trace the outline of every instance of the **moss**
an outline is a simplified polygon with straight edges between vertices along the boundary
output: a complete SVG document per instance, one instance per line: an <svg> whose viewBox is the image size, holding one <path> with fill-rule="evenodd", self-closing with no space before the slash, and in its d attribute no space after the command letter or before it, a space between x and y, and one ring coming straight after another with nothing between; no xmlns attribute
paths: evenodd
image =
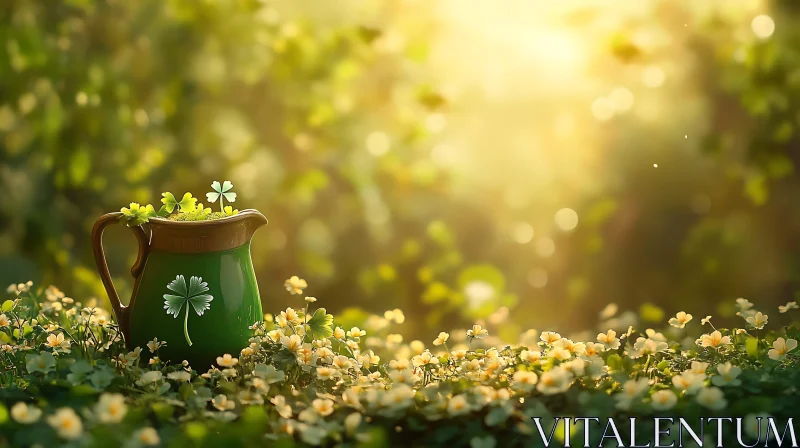
<svg viewBox="0 0 800 448"><path fill-rule="evenodd" d="M204 216L197 213L184 213L182 212L177 214L173 215L168 218L169 220L178 221L195 221L214 220L226 217L225 213L219 212L213 212L209 214Z"/></svg>

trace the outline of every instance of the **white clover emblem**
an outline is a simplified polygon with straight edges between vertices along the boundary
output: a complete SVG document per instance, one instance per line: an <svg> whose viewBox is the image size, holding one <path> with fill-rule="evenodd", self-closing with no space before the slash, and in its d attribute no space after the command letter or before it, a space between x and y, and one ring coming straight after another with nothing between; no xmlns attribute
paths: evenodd
<svg viewBox="0 0 800 448"><path fill-rule="evenodd" d="M164 308L168 314L173 315L176 319L182 308L186 303L186 309L184 321L184 334L187 342L191 347L192 343L188 333L188 318L190 307L193 308L198 316L202 316L204 312L210 308L210 303L213 299L213 295L205 294L209 289L206 282L203 282L201 277L191 276L188 287L186 281L183 275L178 275L175 280L171 281L166 287L179 295L168 294L164 294L165 303Z"/></svg>

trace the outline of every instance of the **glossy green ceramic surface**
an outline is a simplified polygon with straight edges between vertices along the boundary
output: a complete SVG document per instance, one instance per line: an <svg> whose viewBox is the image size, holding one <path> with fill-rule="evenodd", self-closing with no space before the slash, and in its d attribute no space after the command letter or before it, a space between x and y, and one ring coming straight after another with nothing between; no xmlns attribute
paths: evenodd
<svg viewBox="0 0 800 448"><path fill-rule="evenodd" d="M258 288L250 255L250 242L239 247L222 251L199 253L176 253L154 250L149 253L135 295L134 305L131 312L130 335L130 346L145 348L147 343L155 338L168 344L159 350L160 359L180 362L185 359L196 369L203 371L213 364L216 357L226 353L237 356L241 349L249 345L249 339L254 333L248 328L263 317ZM192 276L201 277L209 289L201 294L213 296L201 316L190 303L185 303L176 316L168 314L165 308L165 294L178 295L167 287L178 276L183 276L188 286ZM184 325L192 345L187 342Z"/></svg>

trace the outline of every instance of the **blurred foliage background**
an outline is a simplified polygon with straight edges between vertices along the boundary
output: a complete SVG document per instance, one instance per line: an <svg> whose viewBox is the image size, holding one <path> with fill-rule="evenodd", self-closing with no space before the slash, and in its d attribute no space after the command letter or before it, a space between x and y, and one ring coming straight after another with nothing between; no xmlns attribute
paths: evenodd
<svg viewBox="0 0 800 448"><path fill-rule="evenodd" d="M800 8L795 0L667 0L459 1L383 0L323 2L278 0L4 0L0 7L0 278L5 284L29 280L57 284L71 296L106 298L91 258L89 232L96 217L132 202L157 203L162 191L205 193L212 180L233 180L239 208L259 208L271 222L255 236L253 254L266 311L297 304L282 288L283 280L296 273L311 283L307 292L345 320L398 307L406 311L405 331L419 338L479 320L508 340L530 327L570 331L588 327L609 303L618 304L617 326L635 318L658 322L681 308L698 316L733 317L733 299L741 296L776 305L792 300L800 285L800 178L795 169L800 160ZM135 239L121 226L106 232L106 248L119 291L130 292Z"/></svg>

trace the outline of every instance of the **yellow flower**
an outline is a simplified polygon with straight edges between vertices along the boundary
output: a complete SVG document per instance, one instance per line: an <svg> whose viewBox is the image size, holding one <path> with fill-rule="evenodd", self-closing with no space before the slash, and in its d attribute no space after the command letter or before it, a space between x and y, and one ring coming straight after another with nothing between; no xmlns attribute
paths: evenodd
<svg viewBox="0 0 800 448"><path fill-rule="evenodd" d="M447 412L452 416L462 415L471 411L469 404L464 394L459 394L449 399L447 406Z"/></svg>
<svg viewBox="0 0 800 448"><path fill-rule="evenodd" d="M293 335L287 336L282 336L280 339L281 344L289 350L293 352L298 352L302 348L303 342L302 338L297 335Z"/></svg>
<svg viewBox="0 0 800 448"><path fill-rule="evenodd" d="M45 345L52 348L67 350L70 348L70 342L65 340L63 333L56 334L51 334L47 337L47 341Z"/></svg>
<svg viewBox="0 0 800 448"><path fill-rule="evenodd" d="M520 354L520 358L524 361L530 363L538 362L541 358L541 352L537 350L522 350Z"/></svg>
<svg viewBox="0 0 800 448"><path fill-rule="evenodd" d="M10 408L10 413L12 418L17 422L23 424L30 424L38 421L42 414L42 411L34 405L29 406L23 402L19 402Z"/></svg>
<svg viewBox="0 0 800 448"><path fill-rule="evenodd" d="M160 443L160 438L157 432L154 428L150 427L146 427L137 431L134 435L134 440L136 440L143 445L155 446Z"/></svg>
<svg viewBox="0 0 800 448"><path fill-rule="evenodd" d="M324 417L330 415L334 410L334 402L329 399L323 399L317 398L312 401L312 406L315 411L320 415Z"/></svg>
<svg viewBox="0 0 800 448"><path fill-rule="evenodd" d="M99 400L94 409L98 420L104 423L119 423L125 416L127 412L127 408L124 396L120 394L105 393L101 395Z"/></svg>
<svg viewBox="0 0 800 448"><path fill-rule="evenodd" d="M147 346L151 353L155 353L159 348L166 345L166 342L160 341L159 342L157 337L151 341L147 343Z"/></svg>
<svg viewBox="0 0 800 448"><path fill-rule="evenodd" d="M544 373L540 376L537 386L537 390L541 393L547 395L551 395L564 392L569 389L573 379L572 374L560 367L556 367Z"/></svg>
<svg viewBox="0 0 800 448"><path fill-rule="evenodd" d="M467 336L471 338L482 339L488 336L488 330L481 328L483 326L475 324L471 329L467 331Z"/></svg>
<svg viewBox="0 0 800 448"><path fill-rule="evenodd" d="M293 295L297 295L302 294L303 290L308 286L306 281L296 276L292 276L292 277L286 280L284 284L285 288Z"/></svg>
<svg viewBox="0 0 800 448"><path fill-rule="evenodd" d="M317 374L317 378L324 381L325 380L333 379L339 376L339 372L334 369L329 367L321 366L316 369Z"/></svg>
<svg viewBox="0 0 800 448"><path fill-rule="evenodd" d="M294 325L301 324L302 320L296 311L293 308L289 307L285 310L280 313L280 317L286 322L290 323Z"/></svg>
<svg viewBox="0 0 800 448"><path fill-rule="evenodd" d="M601 333L597 335L597 341L603 344L611 350L615 350L619 348L620 344L620 339L615 337L617 333L613 330L608 330L607 333Z"/></svg>
<svg viewBox="0 0 800 448"><path fill-rule="evenodd" d="M317 301L318 300L314 297L305 297L305 301L309 303L313 303Z"/></svg>
<svg viewBox="0 0 800 448"><path fill-rule="evenodd" d="M235 403L233 400L229 400L227 396L223 394L220 394L212 399L212 405L220 411L224 411L231 410L235 408Z"/></svg>
<svg viewBox="0 0 800 448"><path fill-rule="evenodd" d="M514 388L520 390L521 390L526 392L532 390L538 381L538 377L535 372L527 371L518 371L513 374Z"/></svg>
<svg viewBox="0 0 800 448"><path fill-rule="evenodd" d="M221 357L216 357L217 364L221 367L233 367L237 365L239 361L238 359L233 357L229 354L225 354Z"/></svg>
<svg viewBox="0 0 800 448"><path fill-rule="evenodd" d="M449 333L444 332L440 332L437 338L433 340L433 344L434 346L438 346L444 344L449 338Z"/></svg>
<svg viewBox="0 0 800 448"><path fill-rule="evenodd" d="M336 327L333 333L333 337L336 339L344 339L345 337L345 331L340 327Z"/></svg>
<svg viewBox="0 0 800 448"><path fill-rule="evenodd" d="M685 311L679 311L674 318L669 319L669 324L674 327L679 328L684 328L686 324L692 320L693 316L684 312Z"/></svg>
<svg viewBox="0 0 800 448"><path fill-rule="evenodd" d="M546 331L547 332L543 332L540 336L541 341L545 342L547 344L552 344L556 342L561 339L561 335L559 333Z"/></svg>
<svg viewBox="0 0 800 448"><path fill-rule="evenodd" d="M0 314L0 327L6 327L10 325L10 321L8 317L3 313L4 314Z"/></svg>
<svg viewBox="0 0 800 448"><path fill-rule="evenodd" d="M714 387L708 387L700 390L697 395L697 402L704 407L715 410L719 410L725 408L727 402L721 389Z"/></svg>
<svg viewBox="0 0 800 448"><path fill-rule="evenodd" d="M83 425L81 420L72 408L60 408L52 415L47 418L48 424L53 427L59 436L65 439L74 440L81 436L83 432Z"/></svg>
<svg viewBox="0 0 800 448"><path fill-rule="evenodd" d="M746 322L750 324L754 328L759 330L764 328L768 321L768 316L760 312L758 312L754 315L746 318Z"/></svg>
<svg viewBox="0 0 800 448"><path fill-rule="evenodd" d="M415 367L425 366L431 364L439 364L439 359L433 355L428 351L426 351L421 354L413 357L412 362Z"/></svg>
<svg viewBox="0 0 800 448"><path fill-rule="evenodd" d="M710 319L711 321L712 316L709 315L702 319L701 320L701 325L711 324L710 323Z"/></svg>
<svg viewBox="0 0 800 448"><path fill-rule="evenodd" d="M776 360L780 360L784 358L788 352L792 351L797 347L798 343L796 340L792 339L785 340L784 338L777 338L773 343L773 348L769 350L768 355L771 359Z"/></svg>
<svg viewBox="0 0 800 448"><path fill-rule="evenodd" d="M694 361L692 361L690 371L698 375L703 375L705 374L708 367L709 367L709 363Z"/></svg>
<svg viewBox="0 0 800 448"><path fill-rule="evenodd" d="M705 334L701 336L701 346L705 347L709 347L718 348L725 345L729 345L732 343L729 336L723 336L719 331L715 331L710 334Z"/></svg>
<svg viewBox="0 0 800 448"><path fill-rule="evenodd" d="M562 349L567 351L571 354L581 354L585 352L585 343L576 343L571 340L566 338L563 338L553 343L553 346L558 349Z"/></svg>
<svg viewBox="0 0 800 448"><path fill-rule="evenodd" d="M605 350L605 346L600 343L595 343L589 342L585 344L585 349L584 354L590 357L599 355Z"/></svg>
<svg viewBox="0 0 800 448"><path fill-rule="evenodd" d="M345 334L350 337L355 338L359 338L366 335L366 331L362 330L357 327L353 327L353 328Z"/></svg>
<svg viewBox="0 0 800 448"><path fill-rule="evenodd" d="M687 394L692 394L704 386L705 376L704 374L697 374L690 371L686 371L681 374L673 376L672 381L673 385L680 390L686 391Z"/></svg>
<svg viewBox="0 0 800 448"><path fill-rule="evenodd" d="M673 408L677 402L677 397L675 393L668 389L666 390L661 390L654 393L651 397L651 404L654 410L659 411L663 411L668 410Z"/></svg>

